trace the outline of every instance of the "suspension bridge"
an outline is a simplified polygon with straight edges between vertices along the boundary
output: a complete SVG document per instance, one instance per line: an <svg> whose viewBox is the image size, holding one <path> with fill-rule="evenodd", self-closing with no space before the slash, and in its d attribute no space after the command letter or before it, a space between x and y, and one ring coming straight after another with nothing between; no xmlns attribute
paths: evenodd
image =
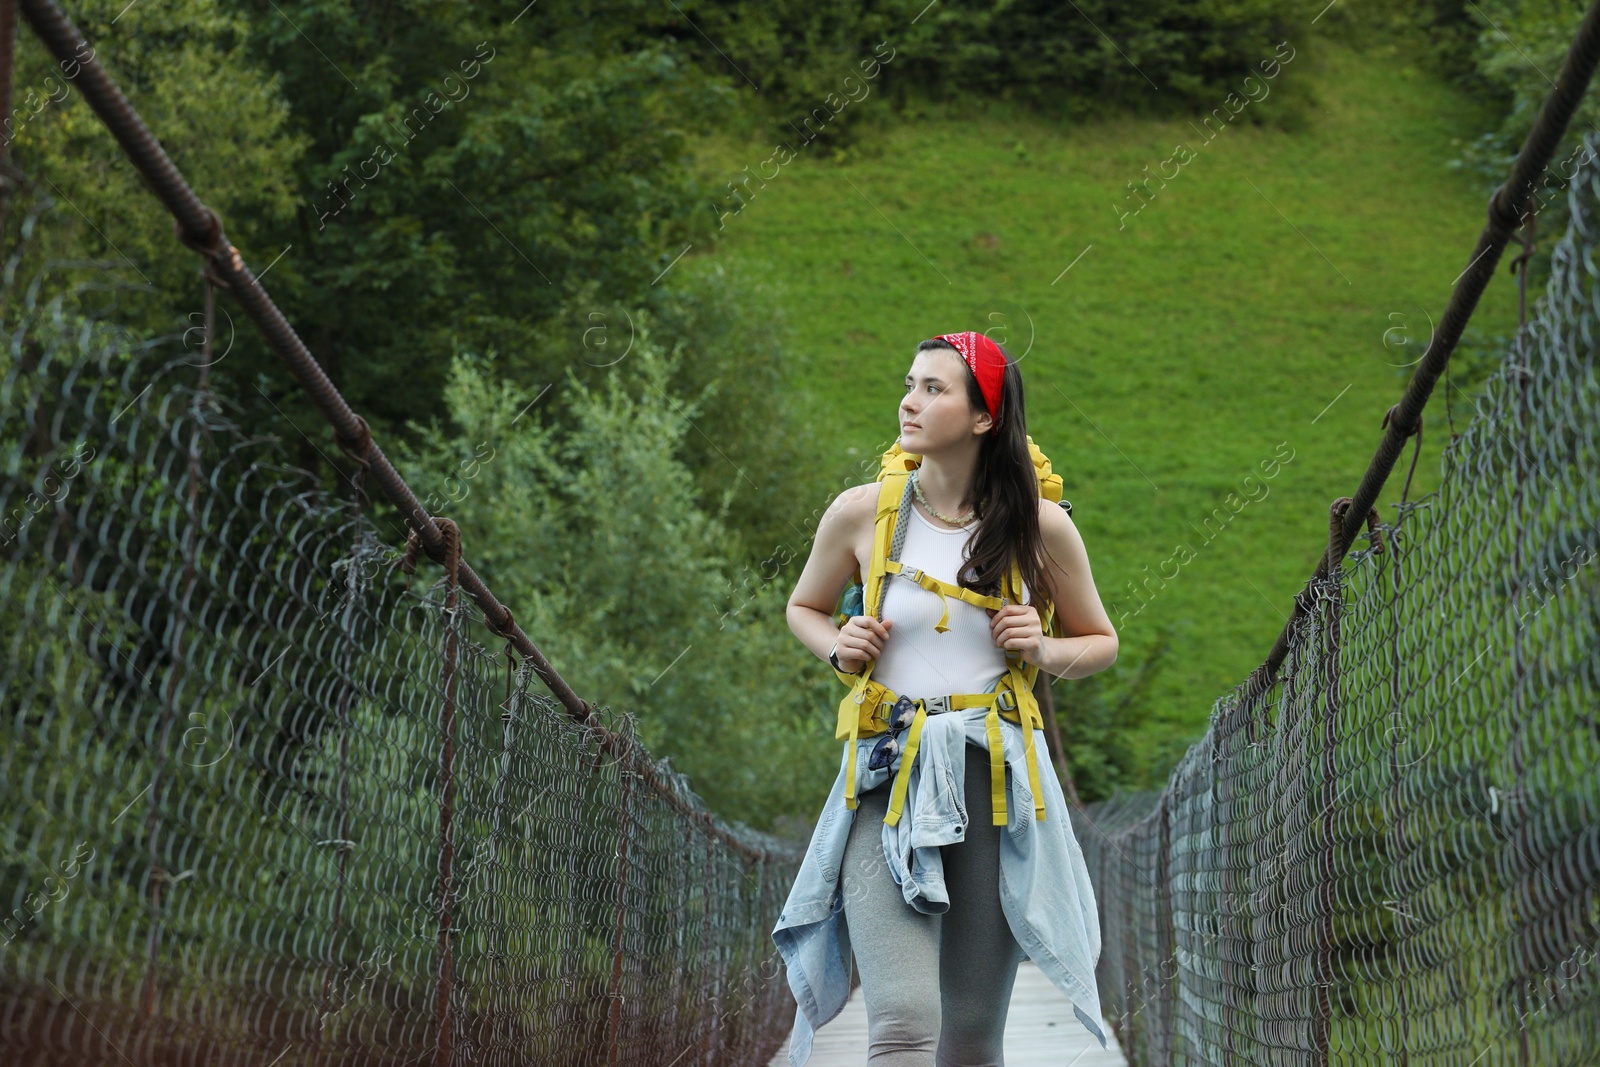
<svg viewBox="0 0 1600 1067"><path fill-rule="evenodd" d="M55 201L4 157L5 359L0 368L0 681L1 885L9 902L0 957L0 1060L41 1065L549 1064L781 1065L795 1008L769 936L802 847L720 819L638 741L631 718L581 699L475 571L455 523L428 513L62 9L50 0L0 1L0 113L10 114L13 44L24 24L41 41L174 219L178 243L203 259L206 326L201 357L120 333L114 321L67 321L59 298L17 281L36 224L48 225ZM1214 699L1208 727L1158 793L1123 795L1072 812L1094 878L1105 944L1096 972L1113 1048L1082 1047L1066 1001L1025 963L1009 1021L1011 1063L1520 1065L1600 1064L1600 598L1593 561L1600 534L1600 391L1594 361L1600 326L1600 132L1586 134L1584 159L1563 190L1573 220L1553 250L1551 282L1444 452L1441 488L1411 501L1408 478L1391 522L1375 506L1513 233L1533 242L1533 196L1590 82L1600 47L1600 5L1591 5L1528 139L1488 206L1486 225L1354 494L1330 503L1327 541L1274 646L1248 681ZM318 409L352 473L339 496L243 425L207 376L217 290L240 309ZM818 1036L814 1065L864 1061L864 1018L857 1001ZM374 521L374 492L406 518L403 543Z"/></svg>

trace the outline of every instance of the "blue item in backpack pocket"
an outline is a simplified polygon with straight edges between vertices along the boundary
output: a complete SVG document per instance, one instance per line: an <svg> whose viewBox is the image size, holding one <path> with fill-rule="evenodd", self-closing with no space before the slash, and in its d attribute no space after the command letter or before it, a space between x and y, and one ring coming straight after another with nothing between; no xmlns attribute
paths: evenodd
<svg viewBox="0 0 1600 1067"><path fill-rule="evenodd" d="M841 606L841 612L847 616L852 617L864 614L863 593L863 585L852 583L845 591Z"/></svg>
<svg viewBox="0 0 1600 1067"><path fill-rule="evenodd" d="M880 769L889 767L899 755L902 747L898 736L909 727L915 716L918 706L917 702L906 696L900 696L891 708L889 716L889 731L880 738L869 757L867 765L869 769Z"/></svg>

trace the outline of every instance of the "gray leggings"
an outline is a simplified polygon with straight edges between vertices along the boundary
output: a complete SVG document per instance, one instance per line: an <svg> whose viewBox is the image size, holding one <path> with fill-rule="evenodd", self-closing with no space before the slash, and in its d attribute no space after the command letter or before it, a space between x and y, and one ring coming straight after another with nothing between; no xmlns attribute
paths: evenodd
<svg viewBox="0 0 1600 1067"><path fill-rule="evenodd" d="M972 747L967 753L964 789L969 820L964 841L940 847L951 907L941 915L925 915L907 905L887 866L880 838L892 780L861 794L847 843L841 877L846 921L865 999L869 1032L869 1064L881 1067L1003 1067L1002 1037L1013 984L1023 954L1011 933L999 900L999 836L1005 828L993 825L987 752Z"/></svg>

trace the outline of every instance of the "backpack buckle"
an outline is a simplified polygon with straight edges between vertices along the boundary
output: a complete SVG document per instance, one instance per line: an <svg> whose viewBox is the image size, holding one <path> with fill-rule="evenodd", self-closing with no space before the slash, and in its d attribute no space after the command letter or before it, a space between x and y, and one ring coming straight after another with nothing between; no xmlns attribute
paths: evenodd
<svg viewBox="0 0 1600 1067"><path fill-rule="evenodd" d="M901 575L919 584L924 573L921 569L913 567L903 567L901 571Z"/></svg>
<svg viewBox="0 0 1600 1067"><path fill-rule="evenodd" d="M1009 712L1016 710L1018 703L1014 690L1010 689L1005 689L998 694L996 702L997 706L1000 710Z"/></svg>
<svg viewBox="0 0 1600 1067"><path fill-rule="evenodd" d="M949 694L923 698L926 713L931 715L952 711Z"/></svg>

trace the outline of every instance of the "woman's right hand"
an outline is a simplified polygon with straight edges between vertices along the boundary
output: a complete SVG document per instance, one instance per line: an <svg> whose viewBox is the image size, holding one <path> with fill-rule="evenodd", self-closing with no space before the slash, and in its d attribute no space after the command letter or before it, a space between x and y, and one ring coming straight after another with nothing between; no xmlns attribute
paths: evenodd
<svg viewBox="0 0 1600 1067"><path fill-rule="evenodd" d="M848 619L839 629L836 655L845 673L851 674L858 673L868 661L878 659L892 626L892 620L881 621L872 616L858 615Z"/></svg>

